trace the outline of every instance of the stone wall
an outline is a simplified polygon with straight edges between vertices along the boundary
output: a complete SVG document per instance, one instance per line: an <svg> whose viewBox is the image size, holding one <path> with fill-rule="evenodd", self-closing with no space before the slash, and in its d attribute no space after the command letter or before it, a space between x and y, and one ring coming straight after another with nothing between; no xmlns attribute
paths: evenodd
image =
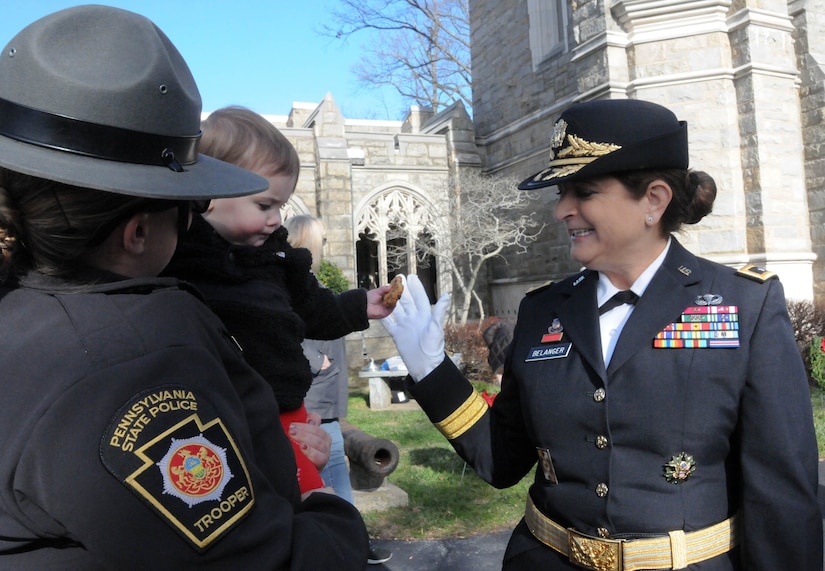
<svg viewBox="0 0 825 571"><path fill-rule="evenodd" d="M553 123L560 112L572 102L600 98L640 98L662 103L688 122L691 166L714 176L719 190L713 214L678 236L692 252L735 266L754 261L780 274L789 298L813 298L815 252L825 251L825 232L820 229L825 213L822 116L823 112L822 33L825 0L786 2L778 0L648 2L640 0L587 0L567 3L567 49L533 68L528 45L517 39L527 37L530 24L526 0L469 0L473 32L474 120L487 171L528 176L544 167ZM567 258L567 239L554 224L525 258L491 265L493 299L512 300L533 284L563 276L577 269ZM550 188L546 204L548 221L552 221L553 194ZM510 300L493 309L503 315L513 310ZM817 263L816 275L825 275L825 262Z"/></svg>
<svg viewBox="0 0 825 571"><path fill-rule="evenodd" d="M288 116L267 116L269 120L284 133L298 151L302 165L295 193L284 214L307 213L319 217L325 225L327 238L323 256L341 268L353 288L357 282L356 242L358 238L358 223L367 217L378 226L399 213L379 212L387 203L386 196L414 197L415 201L397 202L402 207L413 202L426 208L433 226L438 226L438 219L449 216L446 189L451 169L465 165L478 167L481 163L476 146L472 123L463 107L451 108L434 117L430 111L412 108L404 121L353 120L343 117L332 96L328 95L318 104L296 103ZM350 335L347 339L349 366L360 367L365 364L364 355L380 360L396 353L381 324L375 321L367 331ZM440 273L437 285L437 294L451 289L449 275ZM413 217L414 212L402 212L403 216ZM371 230L386 231L385 226Z"/></svg>

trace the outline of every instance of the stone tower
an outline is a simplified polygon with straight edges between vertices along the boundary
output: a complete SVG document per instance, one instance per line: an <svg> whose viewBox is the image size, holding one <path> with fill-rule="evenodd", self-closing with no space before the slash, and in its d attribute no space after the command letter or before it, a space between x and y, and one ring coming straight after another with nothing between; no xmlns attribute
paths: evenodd
<svg viewBox="0 0 825 571"><path fill-rule="evenodd" d="M640 98L664 104L689 124L691 167L710 173L720 189L712 214L678 237L692 252L733 266L754 262L780 274L788 298L809 299L825 296L825 286L814 288L825 274L825 259L815 260L825 249L825 164L823 134L825 51L825 0L787 2L779 0L580 0L469 0L472 36L474 124L487 171L526 176L544 167L555 117L572 102L603 98ZM537 282L560 277L578 269L567 258L567 239L552 228L523 260L492 266L492 295L495 313L508 314L525 289ZM553 202L552 188L547 197L548 220Z"/></svg>

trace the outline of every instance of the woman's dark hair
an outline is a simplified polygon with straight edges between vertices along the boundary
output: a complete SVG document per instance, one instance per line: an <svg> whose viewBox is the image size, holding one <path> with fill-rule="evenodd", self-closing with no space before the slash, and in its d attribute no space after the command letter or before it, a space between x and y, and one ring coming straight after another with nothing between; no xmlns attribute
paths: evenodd
<svg viewBox="0 0 825 571"><path fill-rule="evenodd" d="M620 172L612 175L618 180L638 199L644 195L649 184L659 178L669 185L673 192L672 199L661 220L661 228L665 235L678 231L683 224L696 224L705 216L711 213L717 190L715 182L711 176L702 171L671 169L669 170L644 170Z"/></svg>
<svg viewBox="0 0 825 571"><path fill-rule="evenodd" d="M36 270L44 274L60 277L71 277L83 268L90 253L94 251L119 222L141 210L150 200L143 198L82 188L39 178L0 168L0 263L3 275L20 275L30 270Z"/></svg>

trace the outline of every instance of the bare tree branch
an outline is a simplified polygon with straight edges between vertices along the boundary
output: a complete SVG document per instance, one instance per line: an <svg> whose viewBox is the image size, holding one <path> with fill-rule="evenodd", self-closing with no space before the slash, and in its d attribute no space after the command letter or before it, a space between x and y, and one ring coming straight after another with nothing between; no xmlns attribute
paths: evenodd
<svg viewBox="0 0 825 571"><path fill-rule="evenodd" d="M534 210L539 197L536 193L517 190L518 179L509 177L483 175L475 171L463 171L447 190L451 200L449 215L445 217L447 226L431 234L440 237L439 241L417 240L415 250L419 267L424 267L429 259L438 259L440 270L451 272L455 286L453 308L455 320L461 324L466 323L472 303L476 301L480 315L486 315L475 289L481 272L488 261L513 248L518 252L525 252L529 244L535 242L545 225ZM411 250L405 243L388 250L388 262L395 267L405 267L405 255ZM411 234L402 224L387 237L407 239Z"/></svg>
<svg viewBox="0 0 825 571"><path fill-rule="evenodd" d="M467 0L339 0L341 8L332 11L332 20L336 23L322 28L326 35L345 40L357 35L369 37L371 41L363 59L353 67L356 77L363 86L372 87L390 86L412 104L430 108L435 112L460 100L468 108L472 107L471 84L469 11Z"/></svg>

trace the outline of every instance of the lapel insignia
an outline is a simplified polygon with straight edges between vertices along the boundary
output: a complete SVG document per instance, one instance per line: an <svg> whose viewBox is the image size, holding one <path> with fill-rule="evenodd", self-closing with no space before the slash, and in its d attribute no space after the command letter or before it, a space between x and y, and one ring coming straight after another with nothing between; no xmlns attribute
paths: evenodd
<svg viewBox="0 0 825 571"><path fill-rule="evenodd" d="M562 340L563 334L563 328L558 318L554 318L551 325L548 329L548 333L544 334L541 339L541 343L549 343L558 342Z"/></svg>
<svg viewBox="0 0 825 571"><path fill-rule="evenodd" d="M683 265L678 268L679 272L686 276L690 276L693 270Z"/></svg>
<svg viewBox="0 0 825 571"><path fill-rule="evenodd" d="M583 274L576 278L576 279L572 284L573 288L574 287L580 284L585 278L585 276Z"/></svg>
<svg viewBox="0 0 825 571"><path fill-rule="evenodd" d="M697 305L686 308L680 316L679 320L670 324L655 336L653 343L654 348L739 348L738 306L719 305L722 300L722 296L714 294L707 294L698 297L696 301Z"/></svg>
<svg viewBox="0 0 825 571"><path fill-rule="evenodd" d="M664 465L664 477L669 483L678 484L687 480L694 472L696 468L696 463L693 457L683 452L679 454L671 457L670 461Z"/></svg>

